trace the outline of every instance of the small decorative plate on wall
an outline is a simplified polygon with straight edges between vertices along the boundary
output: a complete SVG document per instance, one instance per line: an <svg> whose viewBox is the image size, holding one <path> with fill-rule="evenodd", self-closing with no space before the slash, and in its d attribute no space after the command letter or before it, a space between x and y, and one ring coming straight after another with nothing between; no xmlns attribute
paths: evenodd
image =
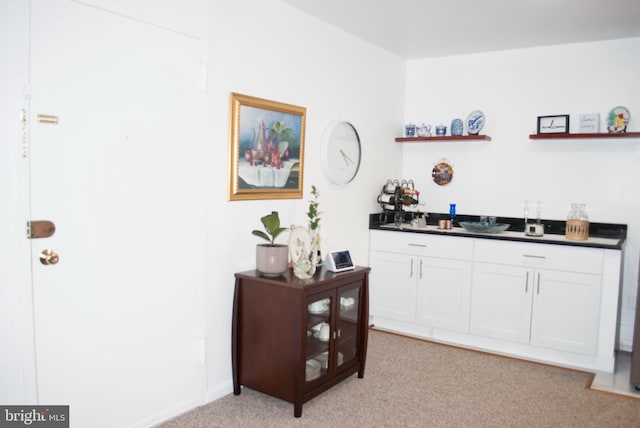
<svg viewBox="0 0 640 428"><path fill-rule="evenodd" d="M451 180L453 176L453 168L448 162L444 161L440 161L433 167L432 174L432 178L435 183L442 186L448 184Z"/></svg>
<svg viewBox="0 0 640 428"><path fill-rule="evenodd" d="M630 115L629 110L625 107L621 106L617 106L612 109L608 114L607 119L607 127L609 132L625 132L630 119Z"/></svg>

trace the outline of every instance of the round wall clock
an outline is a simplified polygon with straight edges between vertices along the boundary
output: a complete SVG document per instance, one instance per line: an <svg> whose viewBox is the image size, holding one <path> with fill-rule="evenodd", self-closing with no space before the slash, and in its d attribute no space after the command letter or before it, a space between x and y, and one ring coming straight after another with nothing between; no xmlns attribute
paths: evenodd
<svg viewBox="0 0 640 428"><path fill-rule="evenodd" d="M345 185L349 183L354 179L358 172L361 161L361 146L359 136L355 128L351 123L344 121L339 121L329 125L324 134L321 146L321 161L323 170L326 176L334 183L340 185Z"/></svg>

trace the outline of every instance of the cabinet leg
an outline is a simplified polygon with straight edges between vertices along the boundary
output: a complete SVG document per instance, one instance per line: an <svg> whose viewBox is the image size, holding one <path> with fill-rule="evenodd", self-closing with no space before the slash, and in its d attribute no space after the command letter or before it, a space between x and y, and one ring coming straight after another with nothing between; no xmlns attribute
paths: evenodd
<svg viewBox="0 0 640 428"><path fill-rule="evenodd" d="M302 413L302 404L294 404L294 417L298 418L301 417Z"/></svg>
<svg viewBox="0 0 640 428"><path fill-rule="evenodd" d="M360 368L357 373L357 377L361 379L364 378L364 374L365 370L364 363L362 363Z"/></svg>

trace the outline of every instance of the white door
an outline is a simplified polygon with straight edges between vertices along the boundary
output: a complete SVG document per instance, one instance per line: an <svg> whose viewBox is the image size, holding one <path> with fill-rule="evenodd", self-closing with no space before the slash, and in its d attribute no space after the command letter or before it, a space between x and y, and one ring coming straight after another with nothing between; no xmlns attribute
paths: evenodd
<svg viewBox="0 0 640 428"><path fill-rule="evenodd" d="M31 81L31 219L49 219L57 225L53 237L32 240L32 257L38 401L43 404L70 404L71 427L108 427L147 426L203 401L205 390L202 297L205 275L203 126L205 99L198 87L201 44L197 39L101 9L63 0L32 0ZM58 264L44 265L39 261L40 252L49 248L59 255ZM57 116L58 124L38 123L39 115Z"/></svg>

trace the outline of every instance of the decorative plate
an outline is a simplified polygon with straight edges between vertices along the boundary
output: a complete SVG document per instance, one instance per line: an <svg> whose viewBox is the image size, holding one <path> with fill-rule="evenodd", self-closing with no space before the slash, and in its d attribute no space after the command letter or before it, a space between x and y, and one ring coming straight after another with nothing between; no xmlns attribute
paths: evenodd
<svg viewBox="0 0 640 428"><path fill-rule="evenodd" d="M299 260L301 256L308 256L310 252L311 244L309 234L306 228L300 226L292 228L290 235L288 244L289 248L289 253L291 261L295 261Z"/></svg>
<svg viewBox="0 0 640 428"><path fill-rule="evenodd" d="M473 135L477 135L482 129L484 125L485 119L484 113L478 110L475 110L469 114L466 120L468 129L468 134Z"/></svg>
<svg viewBox="0 0 640 428"><path fill-rule="evenodd" d="M612 109L608 114L607 119L607 127L609 132L625 132L630 119L630 115L629 110L625 107L621 106L617 106Z"/></svg>
<svg viewBox="0 0 640 428"><path fill-rule="evenodd" d="M444 185L448 184L451 180L453 175L453 167L449 164L445 162L440 162L435 165L432 171L432 178L435 183L439 185Z"/></svg>

